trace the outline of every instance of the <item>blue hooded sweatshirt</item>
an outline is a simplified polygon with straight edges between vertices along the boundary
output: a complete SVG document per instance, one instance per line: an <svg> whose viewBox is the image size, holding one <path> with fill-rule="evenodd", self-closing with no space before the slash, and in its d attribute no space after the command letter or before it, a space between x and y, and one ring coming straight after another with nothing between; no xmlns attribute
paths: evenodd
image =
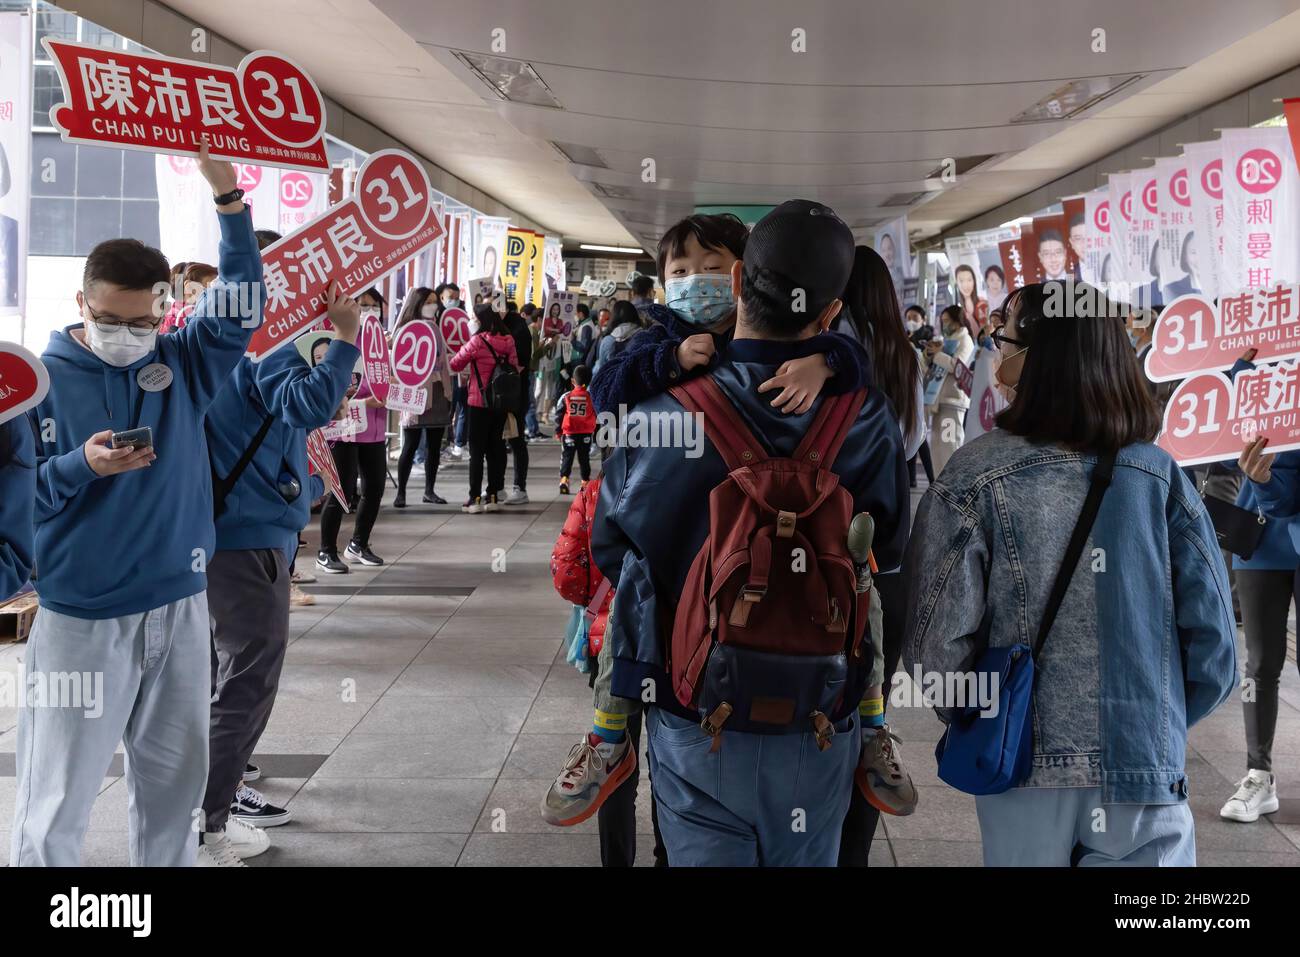
<svg viewBox="0 0 1300 957"><path fill-rule="evenodd" d="M208 412L206 428L212 468L217 476L227 478L252 442L269 413L276 419L243 473L226 497L224 509L216 521L216 551L281 548L291 560L296 549L299 531L309 523L312 484L309 480L306 433L328 423L344 397L360 353L355 346L335 339L318 367L312 368L295 347L281 349L259 363L243 358ZM281 476L295 478L301 491L293 502L287 502L278 489Z"/></svg>
<svg viewBox="0 0 1300 957"><path fill-rule="evenodd" d="M262 266L249 210L220 216L219 279L201 296L183 330L159 336L153 353L124 368L105 363L72 335L81 324L53 333L43 358L52 383L46 399L29 413L43 442L38 452L35 553L40 606L74 617L97 620L147 612L206 590L206 567L215 547L209 462L204 432L205 413L241 358L262 317ZM102 478L91 470L83 449L85 441L101 430L121 431L151 426L156 460L144 468ZM145 391L137 380L143 368L162 364L170 373L170 382L155 391Z"/></svg>
<svg viewBox="0 0 1300 957"><path fill-rule="evenodd" d="M33 509L36 490L35 443L28 419L21 416L0 425L0 601L4 601L19 591L29 578L33 560Z"/></svg>

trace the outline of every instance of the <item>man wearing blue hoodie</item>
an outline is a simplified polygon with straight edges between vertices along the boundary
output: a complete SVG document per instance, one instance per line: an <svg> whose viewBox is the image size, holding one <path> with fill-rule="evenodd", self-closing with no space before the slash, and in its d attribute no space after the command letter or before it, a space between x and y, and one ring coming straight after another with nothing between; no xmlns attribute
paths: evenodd
<svg viewBox="0 0 1300 957"><path fill-rule="evenodd" d="M30 424L24 416L0 424L0 601L6 600L20 590L27 581L32 568L33 530L33 504L35 500L35 443Z"/></svg>
<svg viewBox="0 0 1300 957"><path fill-rule="evenodd" d="M259 827L287 823L289 811L268 804L255 790L241 787L242 775L270 716L288 643L290 564L297 549L299 531L309 522L311 498L306 433L330 422L343 400L360 354L356 342L360 326L360 306L331 284L326 297L328 317L337 332L322 361L312 368L296 348L284 348L258 363L243 358L208 412L206 428L214 486L217 549L208 569L208 598L216 665L209 734L209 765L199 866L243 866L241 860L267 850L270 841ZM227 827L237 797L236 827Z"/></svg>
<svg viewBox="0 0 1300 957"><path fill-rule="evenodd" d="M206 567L215 545L204 415L242 356L262 317L262 263L233 165L211 159L204 144L197 165L213 190L221 231L218 280L199 299L184 330L159 338L169 270L163 254L132 239L108 240L90 251L76 298L82 321L54 333L43 357L51 381L47 398L29 413L38 435L35 551L40 609L27 650L26 674L77 677L84 690L77 701L28 702L19 713L12 866L77 866L90 811L119 740L125 744L129 810L129 857L134 866L191 866L197 850L193 827L206 784L210 670ZM113 447L113 434L147 428L152 435Z"/></svg>

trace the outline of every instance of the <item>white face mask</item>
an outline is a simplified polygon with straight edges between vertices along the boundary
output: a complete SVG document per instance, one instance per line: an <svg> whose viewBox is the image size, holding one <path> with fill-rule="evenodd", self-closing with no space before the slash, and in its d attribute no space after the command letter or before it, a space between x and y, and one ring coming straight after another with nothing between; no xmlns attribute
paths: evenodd
<svg viewBox="0 0 1300 957"><path fill-rule="evenodd" d="M115 367L126 367L152 353L156 349L157 330L153 331L146 336L136 336L124 325L119 325L110 331L103 331L97 323L91 321L86 323L85 342L92 352L103 361Z"/></svg>
<svg viewBox="0 0 1300 957"><path fill-rule="evenodd" d="M458 300L454 297L448 297L441 300L445 308L455 308L458 304Z"/></svg>
<svg viewBox="0 0 1300 957"><path fill-rule="evenodd" d="M471 317L468 321L468 328L471 335L475 335L480 331L481 325L479 319L476 317Z"/></svg>
<svg viewBox="0 0 1300 957"><path fill-rule="evenodd" d="M380 318L380 309L376 307L362 307L360 311L360 315L363 320L372 317L376 319Z"/></svg>
<svg viewBox="0 0 1300 957"><path fill-rule="evenodd" d="M421 317L425 319L432 319L436 317L437 313L437 305L431 302L427 302L421 309Z"/></svg>

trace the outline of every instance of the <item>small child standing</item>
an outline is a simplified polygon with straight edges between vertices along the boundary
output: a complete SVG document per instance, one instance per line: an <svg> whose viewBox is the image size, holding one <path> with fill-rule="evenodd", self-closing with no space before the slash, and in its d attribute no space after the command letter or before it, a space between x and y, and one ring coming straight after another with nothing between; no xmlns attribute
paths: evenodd
<svg viewBox="0 0 1300 957"><path fill-rule="evenodd" d="M569 478L576 452L583 487L591 477L590 450L597 427L597 416L587 388L592 378L588 366L579 365L573 369L574 387L560 396L555 406L555 420L557 424L557 433L561 438L563 444L559 490L561 494L570 494Z"/></svg>

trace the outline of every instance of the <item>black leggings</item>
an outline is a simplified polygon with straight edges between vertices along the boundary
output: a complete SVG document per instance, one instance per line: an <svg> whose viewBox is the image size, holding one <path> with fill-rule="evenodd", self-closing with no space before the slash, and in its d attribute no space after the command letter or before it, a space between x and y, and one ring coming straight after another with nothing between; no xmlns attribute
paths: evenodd
<svg viewBox="0 0 1300 957"><path fill-rule="evenodd" d="M369 546L371 533L379 512L386 476L387 442L381 441L361 443L335 442L332 451L342 488L357 514L351 541L359 546ZM333 495L329 495L322 510L320 524L322 550L337 552L337 541L344 510ZM359 479L360 495L356 494Z"/></svg>
<svg viewBox="0 0 1300 957"><path fill-rule="evenodd" d="M923 442L918 451L908 463L910 483L914 485L916 481L916 469L917 459L920 459L929 483L933 484L934 476L930 446L928 440Z"/></svg>
<svg viewBox="0 0 1300 957"><path fill-rule="evenodd" d="M431 495L434 490L439 460L439 452L445 427L411 427L402 429L403 439L398 466L398 494L404 497L415 456L419 448L422 432L427 438L427 446L428 452L425 465L425 495Z"/></svg>
<svg viewBox="0 0 1300 957"><path fill-rule="evenodd" d="M513 467L514 487L525 492L529 463L529 455L525 421L528 403L526 397L520 408L516 409L514 413L517 424L517 437L508 440L513 461Z"/></svg>
<svg viewBox="0 0 1300 957"><path fill-rule="evenodd" d="M502 438L506 413L502 411L470 406L468 420L470 457L469 480L469 496L471 500L484 496L498 495L504 485L505 461L505 444ZM487 474L487 485L484 493L483 486L485 462Z"/></svg>
<svg viewBox="0 0 1300 957"><path fill-rule="evenodd" d="M887 707L893 679L901 657L906 609L906 585L902 572L877 575L874 580L881 598L883 624L884 677L882 683L882 693ZM852 785L850 806L842 827L840 851L838 865L842 867L867 867L870 849L881 813L864 798L856 784Z"/></svg>

